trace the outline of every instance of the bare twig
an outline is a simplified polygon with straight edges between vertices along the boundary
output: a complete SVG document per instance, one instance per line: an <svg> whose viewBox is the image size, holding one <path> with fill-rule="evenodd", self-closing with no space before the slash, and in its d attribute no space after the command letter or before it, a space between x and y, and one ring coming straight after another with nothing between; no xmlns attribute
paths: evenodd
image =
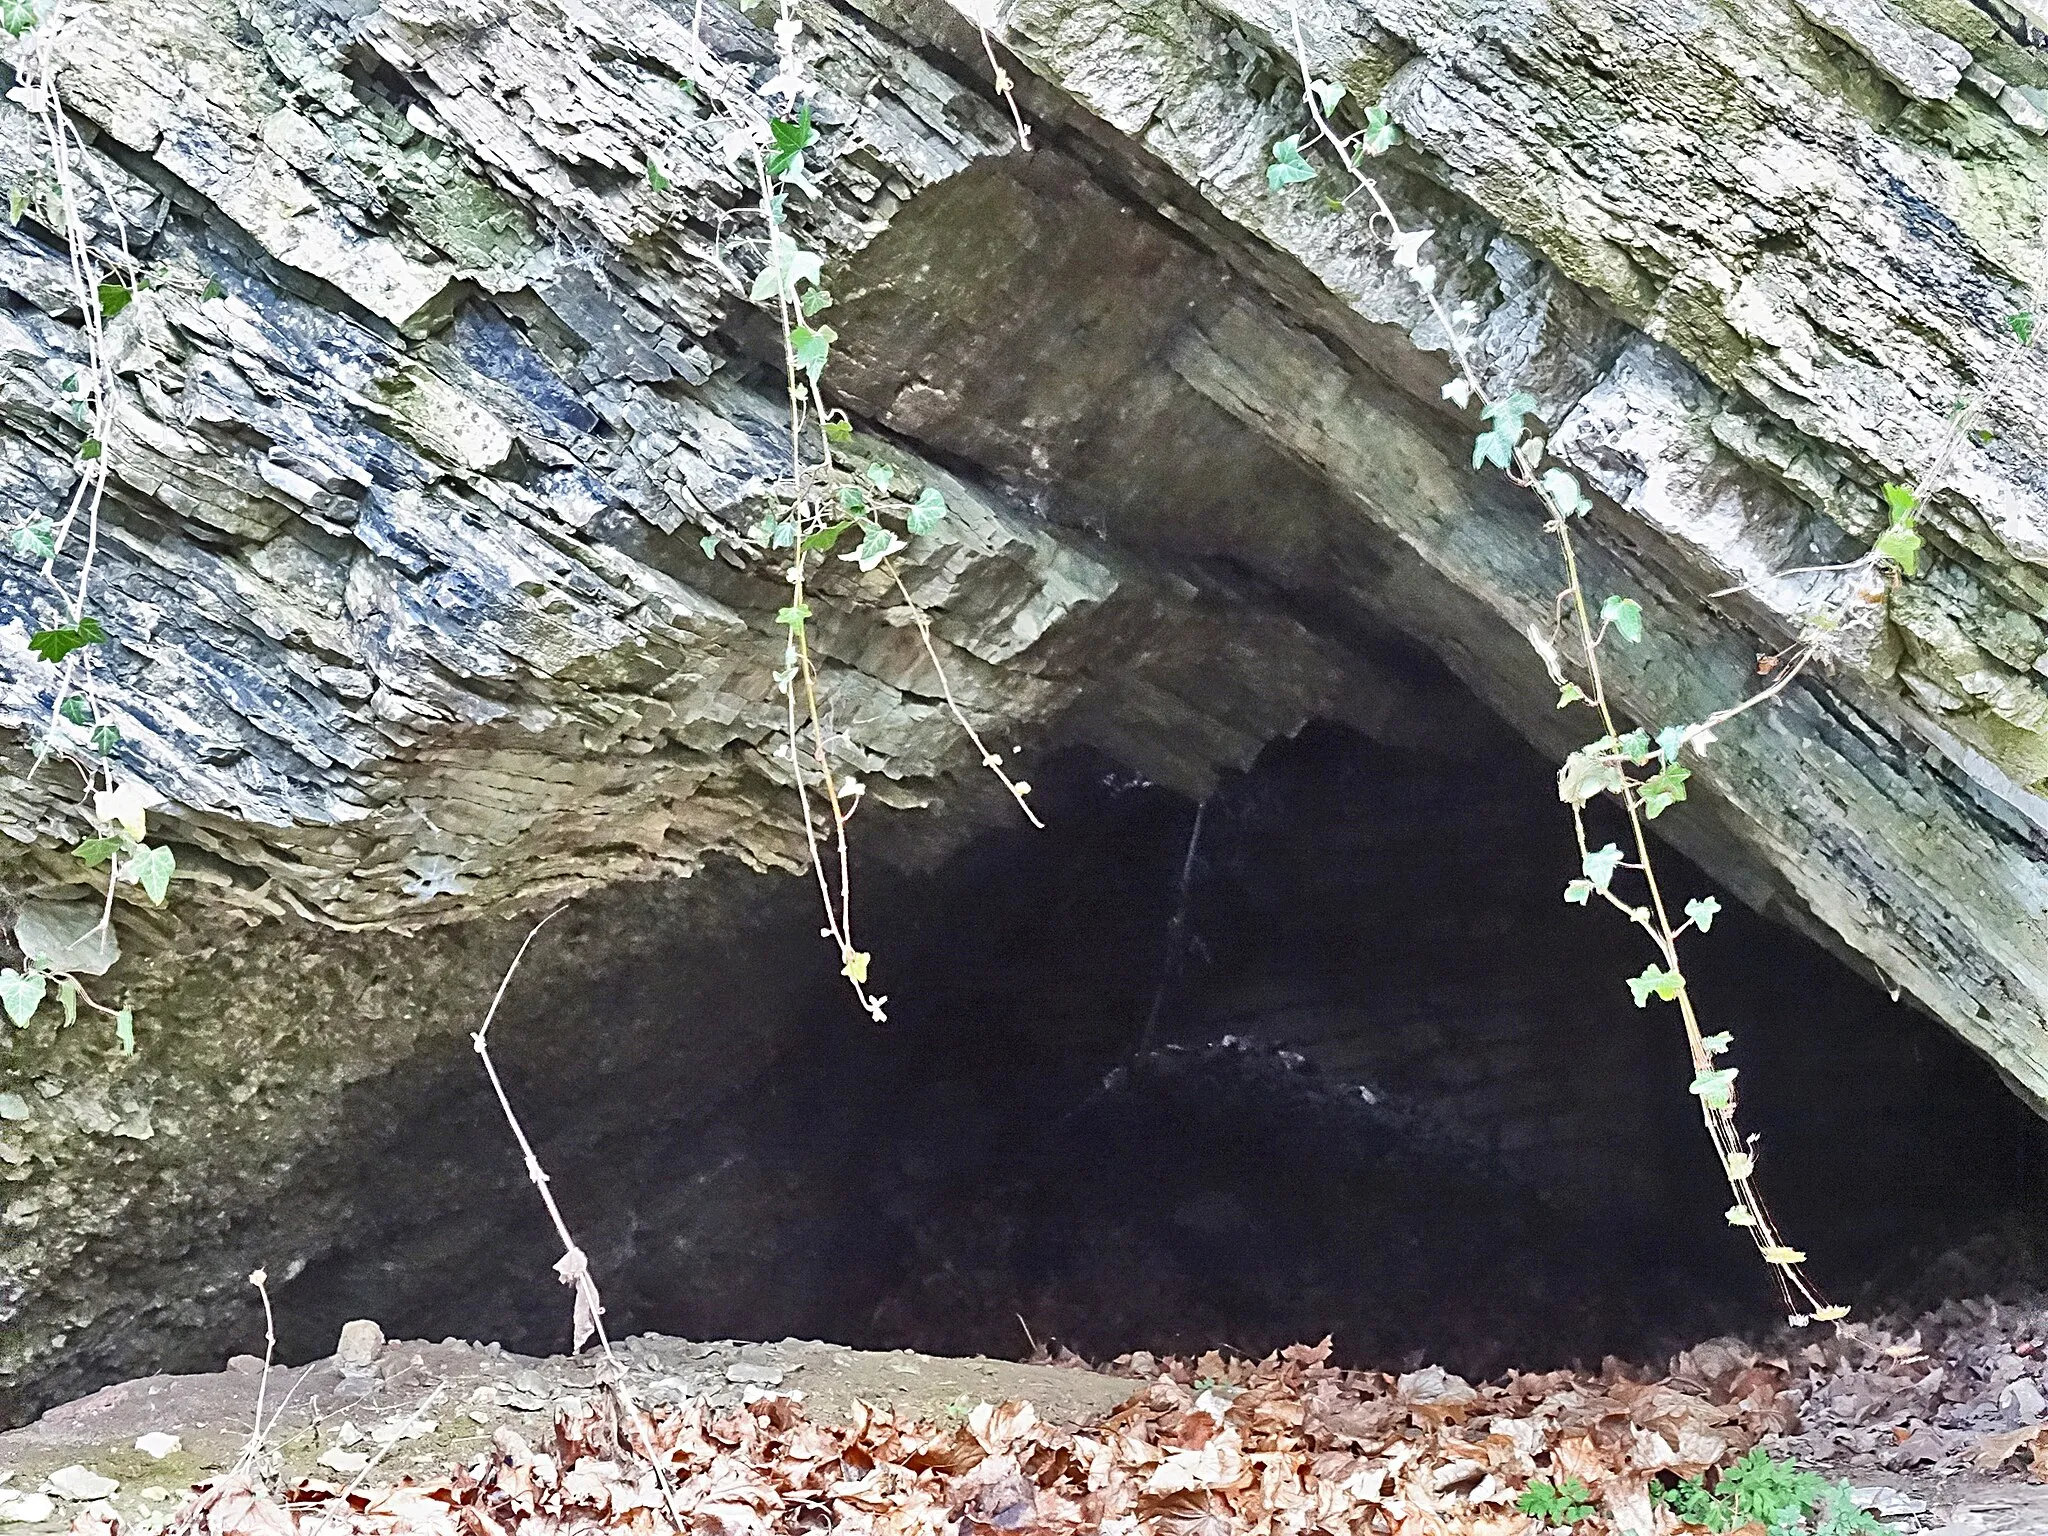
<svg viewBox="0 0 2048 1536"><path fill-rule="evenodd" d="M344 1500L356 1491L382 1461L407 1436L402 1432L413 1425L421 1423L425 1414L445 1392L447 1386L443 1383L434 1386L400 1425L398 1434L380 1444L376 1452L357 1473L341 1494Z"/></svg>
<svg viewBox="0 0 2048 1536"><path fill-rule="evenodd" d="M515 974L540 931L565 910L566 905L549 912L531 928L505 971L482 1022L471 1038L507 1123L521 1151L528 1177L538 1192L563 1247L563 1254L554 1267L562 1282L575 1288L571 1341L580 1349L584 1324L594 1332L609 1368L610 1386L641 1439L643 1454L660 1486L668 1516L678 1530L686 1528L675 1503L674 1490L647 1419L630 1393L625 1365L616 1356L604 1326L601 1299L585 1253L575 1241L553 1195L547 1175L512 1106L488 1048L488 1033Z"/></svg>
<svg viewBox="0 0 2048 1536"><path fill-rule="evenodd" d="M260 1267L250 1273L247 1280L258 1292L262 1302L266 1327L263 1363L258 1385L255 1409L250 1436L236 1464L238 1472L252 1467L260 1453L264 1431L264 1408L267 1383L276 1345L273 1311L267 1289L267 1273Z"/></svg>

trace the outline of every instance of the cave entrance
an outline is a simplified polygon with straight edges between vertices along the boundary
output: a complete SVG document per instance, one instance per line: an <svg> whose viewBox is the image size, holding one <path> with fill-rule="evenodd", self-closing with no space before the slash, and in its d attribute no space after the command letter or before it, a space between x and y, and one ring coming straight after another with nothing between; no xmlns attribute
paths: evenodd
<svg viewBox="0 0 2048 1536"><path fill-rule="evenodd" d="M1745 1237L1724 1224L1725 1194L1691 1103L1675 1020L1632 1005L1624 980L1644 963L1622 923L1563 904L1569 838L1548 765L1500 724L1404 746L1313 723L1195 803L1084 747L1030 765L1048 831L997 822L937 855L916 850L933 813L870 824L860 853L859 903L892 1010L884 1028L859 1017L819 942L809 883L730 870L593 897L548 930L496 1030L505 1077L603 1287L613 1332L825 1340L941 1352L1263 1350L1330 1332L1343 1359L1405 1368L1430 1359L1472 1374L1657 1354L1702 1336L1769 1326L1774 1303ZM1942 1028L1721 891L1722 914L1693 964L1712 1021L1734 1032L1767 1191L1822 1282L1847 1300L1909 1303L2018 1281L2034 1247L2026 1194L2044 1165L2044 1127ZM471 1055L356 1090L359 1137L297 1174L300 1198L347 1211L348 1250L298 1264L277 1295L287 1357L325 1354L342 1319L372 1315L394 1335L492 1337L531 1353L566 1347L567 1307L548 1270L558 1252ZM1703 895L1715 886L1674 854L1668 877ZM1460 685L1418 660L1418 675L1450 701Z"/></svg>

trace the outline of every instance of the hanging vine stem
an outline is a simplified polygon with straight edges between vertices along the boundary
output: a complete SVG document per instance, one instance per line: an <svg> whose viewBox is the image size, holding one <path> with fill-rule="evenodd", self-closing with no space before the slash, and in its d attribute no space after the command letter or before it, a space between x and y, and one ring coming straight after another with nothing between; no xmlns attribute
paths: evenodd
<svg viewBox="0 0 2048 1536"><path fill-rule="evenodd" d="M787 573L792 595L780 617L787 630L785 672L780 678L787 706L787 749L811 862L826 914L827 932L839 949L843 973L871 1018L884 1021L886 997L878 997L866 986L870 957L854 945L850 865L846 828L851 813L832 768L828 737L819 704L815 664L809 647L807 585L808 546L819 531L814 494L803 445L807 407L796 349L793 303L799 303L794 280L776 285L776 303L789 401L789 443L793 478L794 550ZM833 853L837 868L837 894L827 873L802 762L795 682L800 680L818 777L831 818ZM780 263L787 240L777 214L776 195L764 153L757 142L752 151L763 215L768 224L771 266ZM820 418L821 468L829 476L832 461Z"/></svg>
<svg viewBox="0 0 2048 1536"><path fill-rule="evenodd" d="M1011 776L961 707L938 649L929 616L912 595L893 557L908 544L880 521L881 508L868 500L868 489L887 497L893 484L894 468L872 464L865 488L838 464L834 437L851 436L851 425L835 418L823 399L820 377L836 333L809 322L832 301L819 284L822 260L800 248L787 231L781 209L791 188L811 190L802 156L816 140L796 47L802 30L791 0L782 0L777 20L778 72L766 89L792 103L788 121L760 113L711 60L694 25L691 39L705 84L717 81L716 103L736 125L751 161L757 205L766 230L766 262L750 296L758 303L773 298L788 407L789 517L767 519L746 542L762 554L787 547L789 600L776 617L787 633L783 666L775 678L785 700L785 742L809 859L825 915L823 934L839 949L842 973L871 1019L884 1020L886 1000L867 985L871 956L856 943L847 827L863 792L858 781L837 773L810 633L810 557L823 556L851 529L863 535L853 559L864 572L879 568L901 598L936 678L947 712L1034 827L1043 825L1028 803L1030 785ZM911 535L928 532L948 510L936 487L926 487L904 517ZM984 23L984 41L1024 147L1029 135L1014 98L1013 84L995 61ZM712 555L721 536L713 533L702 542Z"/></svg>
<svg viewBox="0 0 2048 1536"><path fill-rule="evenodd" d="M1694 1074L1691 1087L1732 1194L1729 1223L1748 1229L1794 1322L1842 1322L1849 1309L1829 1303L1804 1274L1805 1255L1784 1241L1756 1184L1754 1144L1739 1131L1733 1069L1716 1066L1731 1037L1704 1033L1681 961L1680 940L1688 930L1706 931L1719 905L1709 898L1687 904L1685 921L1675 922L1648 843L1647 821L1685 796L1680 751L1710 742L1714 727L1782 692L1809 657L1804 657L1766 690L1696 724L1663 732L1653 752L1646 732L1620 732L1599 652L1609 628L1640 632L1640 608L1630 600L1608 599L1597 626L1584 587L1570 519L1591 510L1575 479L1561 468L1543 469L1545 442L1524 436L1522 422L1535 403L1517 391L1500 398L1488 392L1418 250L1430 233L1405 231L1376 181L1365 173L1351 144L1328 118L1342 92L1314 78L1298 12L1290 7L1294 56L1316 138L1330 149L1372 207L1373 216L1444 333L1458 372L1445 396L1477 403L1491 427L1475 445L1474 465L1492 462L1542 500L1567 574L1563 595L1582 654L1583 688L1567 679L1554 647L1532 626L1531 637L1561 689L1560 704L1583 702L1594 710L1606 735L1572 755L1560 774L1560 795L1571 807L1584 877L1567 887L1567 899L1582 903L1597 893L1648 937L1663 963L1629 982L1639 1007L1655 996L1678 1006ZM1583 805L1605 791L1615 794L1624 809L1633 862L1612 845L1593 851L1585 834ZM1292 139L1275 148L1274 188L1315 175ZM1360 151L1382 153L1398 136L1380 107L1370 111ZM1613 874L1626 866L1643 880L1647 904L1629 903L1610 888ZM1634 779L1624 765L1648 763L1655 754L1664 764L1647 782Z"/></svg>
<svg viewBox="0 0 2048 1536"><path fill-rule="evenodd" d="M132 292L137 270L126 244L126 228L113 198L102 189L114 226L120 253L108 263L96 255L81 209L79 177L72 164L75 151L80 167L89 164L86 147L57 95L53 41L59 18L55 7L26 29L27 49L17 58L17 84L10 97L27 110L40 131L51 169L71 295L80 311L88 364L76 390L67 389L75 404L73 420L86 434L79 457L79 472L63 517L52 532L40 571L74 625L84 619L99 542L99 515L107 482L114 431L113 381L105 350L106 295L101 290L110 275L124 292ZM58 581L55 567L68 548L82 518L84 547L74 586Z"/></svg>
<svg viewBox="0 0 2048 1536"><path fill-rule="evenodd" d="M31 208L61 241L70 297L79 313L86 363L63 382L64 415L81 434L63 514L57 521L32 511L8 531L12 550L39 561L39 578L56 601L61 621L29 635L29 649L58 670L46 727L36 749L36 766L56 754L82 775L83 814L96 831L73 850L89 868L106 863L107 879L96 934L105 942L119 883L137 883L153 904L162 905L176 864L171 848L145 843L149 792L134 778L117 779L112 758L121 734L108 718L94 666L108 634L90 605L101 540L101 517L118 440L117 390L107 349L106 326L136 295L142 282L116 198L94 169L85 143L58 96L54 41L61 19L56 4L40 15L30 0L0 0L0 22L17 41L14 88L8 94L34 121L48 165L49 184L39 199L15 188L8 213L15 222ZM132 1014L94 1000L72 973L32 955L26 971L0 970L0 1004L17 1027L31 1022L53 983L66 1024L73 1021L81 1004L113 1020L122 1050L133 1051ZM114 250L97 249L82 209L86 181L96 184L112 225ZM57 567L67 556L76 559L76 577L61 580Z"/></svg>

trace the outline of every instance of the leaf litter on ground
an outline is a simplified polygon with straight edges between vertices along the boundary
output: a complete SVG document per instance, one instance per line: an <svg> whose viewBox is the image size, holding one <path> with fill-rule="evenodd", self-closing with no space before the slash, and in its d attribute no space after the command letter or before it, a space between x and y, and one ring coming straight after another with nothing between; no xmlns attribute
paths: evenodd
<svg viewBox="0 0 2048 1536"><path fill-rule="evenodd" d="M753 1390L741 1407L718 1409L701 1400L624 1415L614 1395L572 1399L539 1445L500 1427L489 1450L447 1476L372 1489L306 1477L274 1494L243 1474L201 1485L169 1522L171 1530L217 1536L533 1536L612 1531L651 1536L682 1526L703 1536L839 1531L854 1536L977 1531L1104 1532L1114 1536L1228 1536L1319 1531L1360 1536L1527 1536L1546 1527L1515 1507L1532 1482L1577 1480L1593 1509L1573 1527L1582 1536L1673 1536L1698 1530L1653 1497L1653 1484L1724 1469L1768 1434L1794 1428L1785 1370L1762 1362L1718 1384L1638 1379L1613 1362L1601 1373L1516 1374L1478 1387L1435 1367L1399 1376L1332 1367L1329 1340L1252 1362L1210 1354L1192 1362L1125 1357L1151 1378L1101 1423L1071 1430L1042 1420L1027 1402L984 1403L956 1421L917 1420L861 1404L842 1422L812 1421L797 1394ZM135 1536L103 1505L76 1520L74 1536Z"/></svg>

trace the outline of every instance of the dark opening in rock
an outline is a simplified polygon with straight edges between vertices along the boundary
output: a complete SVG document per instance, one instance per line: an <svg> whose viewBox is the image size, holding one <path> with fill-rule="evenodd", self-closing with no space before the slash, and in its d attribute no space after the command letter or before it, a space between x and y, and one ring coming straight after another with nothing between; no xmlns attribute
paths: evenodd
<svg viewBox="0 0 2048 1536"><path fill-rule="evenodd" d="M1574 862L1548 765L1476 712L1471 724L1399 745L1319 724L1278 742L1198 807L1085 748L1031 765L1048 831L999 823L922 868L903 867L910 818L870 826L855 880L890 1024L863 1021L820 942L809 882L718 870L677 886L618 888L565 914L537 947L496 1030L507 1083L602 1285L614 1333L784 1337L1013 1356L1054 1340L1093 1356L1226 1345L1253 1352L1330 1332L1346 1359L1486 1372L1657 1353L1727 1328L1762 1329L1777 1315L1764 1272L1738 1230L1692 1102L1677 1020L1664 1004L1637 1009L1624 982L1650 959L1618 917L1559 899ZM1709 1027L1731 1030L1767 1195L1822 1283L1863 1304L1920 1300L2017 1279L2034 1242L2026 1195L2048 1163L2042 1127L1975 1056L1935 1024L1726 893L1693 964ZM296 1171L279 1230L314 1210L338 1247L306 1256L276 1293L287 1358L326 1353L342 1319L374 1315L394 1335L490 1337L535 1353L566 1346L569 1302L549 1271L559 1252L472 1055L458 1048L352 1093L356 1138ZM1675 854L1665 870L1677 901L1716 889Z"/></svg>

